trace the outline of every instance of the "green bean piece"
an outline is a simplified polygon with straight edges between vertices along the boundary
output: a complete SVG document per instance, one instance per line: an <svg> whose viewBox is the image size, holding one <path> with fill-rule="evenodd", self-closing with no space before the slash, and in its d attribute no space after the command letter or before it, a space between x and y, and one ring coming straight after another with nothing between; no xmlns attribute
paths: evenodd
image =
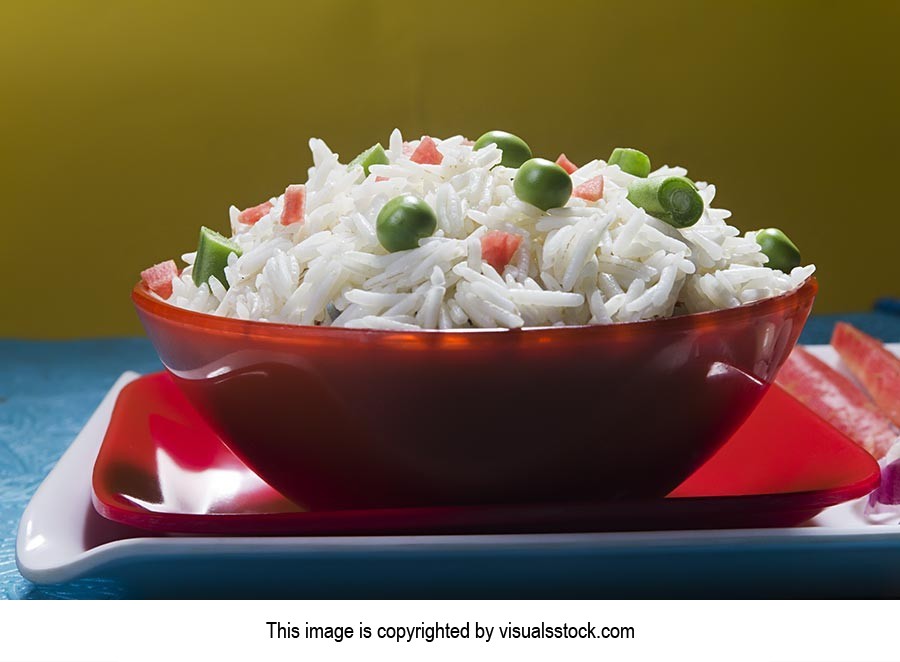
<svg viewBox="0 0 900 662"><path fill-rule="evenodd" d="M517 168L532 157L532 151L525 141L513 134L498 130L493 130L484 134L475 141L473 149L478 150L490 144L495 144L502 152L501 165L512 168Z"/></svg>
<svg viewBox="0 0 900 662"><path fill-rule="evenodd" d="M387 202L378 214L376 221L376 233L379 241L384 248L390 252L394 252L416 248L420 239L431 236L437 228L437 219L434 211L425 201L413 195L400 195Z"/></svg>
<svg viewBox="0 0 900 662"><path fill-rule="evenodd" d="M225 275L225 268L228 262L228 256L234 252L239 258L242 254L242 249L232 240L215 231L203 226L200 231L198 247L192 270L192 277L195 285L199 286L203 283L207 283L211 275L215 276L222 285L228 290L229 285Z"/></svg>
<svg viewBox="0 0 900 662"><path fill-rule="evenodd" d="M646 177L650 174L651 168L651 163L649 157L644 153L636 149L619 147L614 149L608 161L608 165L618 165L622 171L638 177Z"/></svg>
<svg viewBox="0 0 900 662"><path fill-rule="evenodd" d="M386 165L390 163L384 149L380 143L376 144L360 153L348 165L348 169L356 165L360 165L363 167L364 175L368 176L370 172L370 167L377 164Z"/></svg>
<svg viewBox="0 0 900 662"><path fill-rule="evenodd" d="M766 266L788 273L794 268L801 265L801 256L798 248L787 236L784 232L776 228L760 229L756 234L755 238L762 251L769 258Z"/></svg>
<svg viewBox="0 0 900 662"><path fill-rule="evenodd" d="M694 225L700 218L704 210L703 200L693 183L687 177L658 177L636 180L629 186L627 197L633 204L644 209L647 213L677 228L685 228Z"/></svg>

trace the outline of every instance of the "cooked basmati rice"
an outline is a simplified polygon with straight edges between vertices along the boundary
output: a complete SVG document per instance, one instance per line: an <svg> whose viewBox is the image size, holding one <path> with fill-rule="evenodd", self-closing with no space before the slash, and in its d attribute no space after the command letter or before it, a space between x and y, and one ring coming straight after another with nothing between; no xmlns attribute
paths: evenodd
<svg viewBox="0 0 900 662"><path fill-rule="evenodd" d="M373 165L367 177L360 166L346 167L321 139L309 140L314 163L307 176L305 222L284 226L280 222L285 196L271 198L272 208L254 225L241 224L237 207L230 207L232 236L244 253L230 256L225 272L228 287L214 277L197 287L191 277L195 253L182 256L188 265L174 281L170 304L202 312L244 319L298 324L400 330L599 324L636 321L732 307L788 292L800 286L815 270L814 266L797 267L788 274L769 268L752 231L743 235L725 222L731 212L711 207L716 191L712 184L696 183L706 209L695 226L679 230L651 216L625 198L633 176L600 160L593 160L572 173L574 187L600 175L604 178L604 197L593 203L573 196L564 207L545 212L517 199L512 188L516 170L499 165L502 153L493 144L477 151L461 136L435 141L443 159L439 165L418 164L404 154L404 141L398 129L390 135L387 165ZM377 214L388 200L407 192L423 198L437 213L437 231L412 250L389 253L379 244L375 230ZM481 237L491 229L520 235L523 241L501 274L482 258ZM685 176L685 169L664 166L650 176Z"/></svg>

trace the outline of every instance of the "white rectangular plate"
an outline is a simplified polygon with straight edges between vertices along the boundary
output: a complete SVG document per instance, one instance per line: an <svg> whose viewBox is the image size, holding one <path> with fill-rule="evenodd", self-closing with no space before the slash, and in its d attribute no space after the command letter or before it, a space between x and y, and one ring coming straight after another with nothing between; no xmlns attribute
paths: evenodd
<svg viewBox="0 0 900 662"><path fill-rule="evenodd" d="M137 596L446 597L610 597L834 595L900 594L900 530L894 517L875 524L863 517L860 501L830 508L805 527L781 529L564 534L352 537L213 537L157 536L107 521L94 513L89 476L119 390L139 375L127 372L120 378L33 497L22 517L17 542L17 564L24 577L37 584L54 584L86 577L107 577L132 587L131 595ZM808 348L833 366L840 363L828 345ZM889 347L900 356L900 343Z"/></svg>

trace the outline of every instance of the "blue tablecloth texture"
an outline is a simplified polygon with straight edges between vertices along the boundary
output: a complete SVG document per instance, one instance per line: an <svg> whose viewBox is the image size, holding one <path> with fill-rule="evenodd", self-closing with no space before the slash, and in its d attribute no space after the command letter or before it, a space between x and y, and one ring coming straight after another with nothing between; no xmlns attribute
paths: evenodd
<svg viewBox="0 0 900 662"><path fill-rule="evenodd" d="M55 342L0 340L0 599L142 597L111 579L82 580L59 586L43 587L32 585L19 574L14 561L16 531L20 517L30 497L86 421L118 376L127 369L147 374L162 368L149 342L143 338L115 338ZM888 342L900 341L900 315L893 314L887 305L872 313L815 316L807 324L800 342L808 344L827 343L834 323L841 318Z"/></svg>

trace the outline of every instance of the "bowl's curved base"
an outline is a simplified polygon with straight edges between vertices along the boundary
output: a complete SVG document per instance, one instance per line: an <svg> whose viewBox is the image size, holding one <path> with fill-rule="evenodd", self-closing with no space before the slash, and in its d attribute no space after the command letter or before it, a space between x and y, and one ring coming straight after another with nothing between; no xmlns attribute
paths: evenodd
<svg viewBox="0 0 900 662"><path fill-rule="evenodd" d="M384 405L389 417L418 431L415 435L384 422L382 413L345 409L304 371L282 364L259 364L224 377L200 381L175 378L178 385L232 450L267 482L300 505L314 509L374 508L611 499L664 497L712 455L744 421L765 393L766 385L737 370L722 370L714 376L716 383L701 400L691 388L667 390L665 414L652 401L657 395L638 396L625 388L602 390L577 389L566 398L546 400L524 390L508 388L486 405L479 401L483 394L447 389L445 397L455 396L454 410L467 413L428 425L425 416L409 413L409 409L425 408L413 392L389 385L382 390L385 401L408 402L406 410ZM254 393L254 416L246 416L246 393ZM282 394L289 392L300 405L285 407ZM531 413L542 408L559 412L551 415Z"/></svg>

